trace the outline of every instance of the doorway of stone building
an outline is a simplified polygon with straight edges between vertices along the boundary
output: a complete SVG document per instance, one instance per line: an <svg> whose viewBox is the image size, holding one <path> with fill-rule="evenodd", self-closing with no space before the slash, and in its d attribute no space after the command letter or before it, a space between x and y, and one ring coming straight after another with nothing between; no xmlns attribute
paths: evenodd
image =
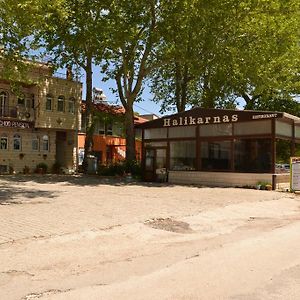
<svg viewBox="0 0 300 300"><path fill-rule="evenodd" d="M57 131L56 134L56 162L63 167L66 167L66 158L67 140L67 133L64 131Z"/></svg>

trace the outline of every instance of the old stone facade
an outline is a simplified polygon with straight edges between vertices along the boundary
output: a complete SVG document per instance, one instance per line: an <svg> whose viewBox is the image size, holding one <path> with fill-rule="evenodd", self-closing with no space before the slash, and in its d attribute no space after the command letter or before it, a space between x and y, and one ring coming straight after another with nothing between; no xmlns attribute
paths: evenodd
<svg viewBox="0 0 300 300"><path fill-rule="evenodd" d="M45 64L36 64L29 74L26 83L21 82L13 83L0 78L0 173L12 173L33 172L37 169L37 165L41 163L46 164L49 171L55 163L67 170L74 170L76 163L77 133L82 89L82 84L69 78L61 78L53 76L50 68Z"/></svg>

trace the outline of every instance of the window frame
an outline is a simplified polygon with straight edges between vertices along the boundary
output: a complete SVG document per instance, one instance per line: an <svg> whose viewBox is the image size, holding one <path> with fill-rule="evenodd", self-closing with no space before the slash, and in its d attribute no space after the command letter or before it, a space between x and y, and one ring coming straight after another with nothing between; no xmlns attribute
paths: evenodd
<svg viewBox="0 0 300 300"><path fill-rule="evenodd" d="M0 150L8 150L8 141L9 143L8 137L6 133L3 133L0 137ZM2 140L6 140L6 148L2 148Z"/></svg>
<svg viewBox="0 0 300 300"><path fill-rule="evenodd" d="M53 109L53 96L51 94L47 94L46 96L45 109L47 111L52 111ZM47 106L49 99L50 101L50 109L48 109L48 106Z"/></svg>
<svg viewBox="0 0 300 300"><path fill-rule="evenodd" d="M49 152L50 148L50 141L49 136L45 134L44 136L43 134L42 141L42 148L41 150L45 152ZM47 147L44 146L47 145Z"/></svg>
<svg viewBox="0 0 300 300"><path fill-rule="evenodd" d="M74 97L70 97L68 101L68 112L72 114L75 114L75 99Z"/></svg>
<svg viewBox="0 0 300 300"><path fill-rule="evenodd" d="M31 150L37 152L40 150L40 140L38 136L36 136L32 138L31 146ZM37 141L37 149L34 149L33 146L33 142L36 141Z"/></svg>
<svg viewBox="0 0 300 300"><path fill-rule="evenodd" d="M21 151L22 149L22 138L20 134L16 133L15 135L14 133L13 140L13 150L16 151ZM18 149L16 148L15 147L16 144L15 143L17 140L19 143L19 147Z"/></svg>
<svg viewBox="0 0 300 300"><path fill-rule="evenodd" d="M57 98L57 111L60 112L65 112L65 97L61 95ZM61 102L62 104L62 111L60 108Z"/></svg>

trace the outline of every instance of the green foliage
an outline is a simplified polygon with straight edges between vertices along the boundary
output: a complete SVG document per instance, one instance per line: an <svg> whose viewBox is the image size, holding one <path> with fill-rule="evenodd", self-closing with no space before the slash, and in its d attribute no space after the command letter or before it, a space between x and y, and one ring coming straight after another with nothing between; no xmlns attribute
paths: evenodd
<svg viewBox="0 0 300 300"><path fill-rule="evenodd" d="M49 166L45 163L41 162L42 163L37 164L35 170L36 173L47 173L48 167Z"/></svg>
<svg viewBox="0 0 300 300"><path fill-rule="evenodd" d="M295 0L241 1L210 1L200 0L188 1L176 0L166 6L164 31L162 31L162 42L160 46L161 64L152 73L151 86L155 101L162 104L162 112L176 108L178 112L184 110L189 106L232 108L236 106L239 96L245 99L247 109L260 109L260 106L265 106L268 101L273 102L275 98L287 99L292 96L300 94L299 77L299 18L300 2Z"/></svg>
<svg viewBox="0 0 300 300"><path fill-rule="evenodd" d="M277 140L276 143L276 163L289 163L291 154L291 143L290 141L282 140Z"/></svg>
<svg viewBox="0 0 300 300"><path fill-rule="evenodd" d="M61 169L62 167L60 163L56 161L52 166L51 168L51 172L54 174L61 174Z"/></svg>
<svg viewBox="0 0 300 300"><path fill-rule="evenodd" d="M128 161L124 161L122 162L118 162L107 165L100 165L98 169L98 175L105 176L125 176L126 174L130 174L135 178L140 178L141 176L141 167L139 162L135 161L130 162Z"/></svg>

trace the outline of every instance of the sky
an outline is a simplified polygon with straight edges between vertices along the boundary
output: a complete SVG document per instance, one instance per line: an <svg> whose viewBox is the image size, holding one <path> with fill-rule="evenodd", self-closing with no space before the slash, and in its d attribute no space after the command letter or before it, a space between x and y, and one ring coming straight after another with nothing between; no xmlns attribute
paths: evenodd
<svg viewBox="0 0 300 300"><path fill-rule="evenodd" d="M100 68L94 65L93 72L93 87L101 88L106 96L109 103L114 104L121 105L120 101L117 96L117 95L112 92L110 88L116 88L115 80L109 80L105 82L102 81L103 77L101 73ZM145 114L156 114L158 117L163 115L159 113L160 105L155 103L151 100L153 97L150 91L149 87L146 86L144 90L142 95L143 101L139 102L134 105L134 111L142 115ZM86 93L85 82L85 74L83 74L81 78L81 82L83 83L83 93L82 98L84 99L86 98L85 93Z"/></svg>

